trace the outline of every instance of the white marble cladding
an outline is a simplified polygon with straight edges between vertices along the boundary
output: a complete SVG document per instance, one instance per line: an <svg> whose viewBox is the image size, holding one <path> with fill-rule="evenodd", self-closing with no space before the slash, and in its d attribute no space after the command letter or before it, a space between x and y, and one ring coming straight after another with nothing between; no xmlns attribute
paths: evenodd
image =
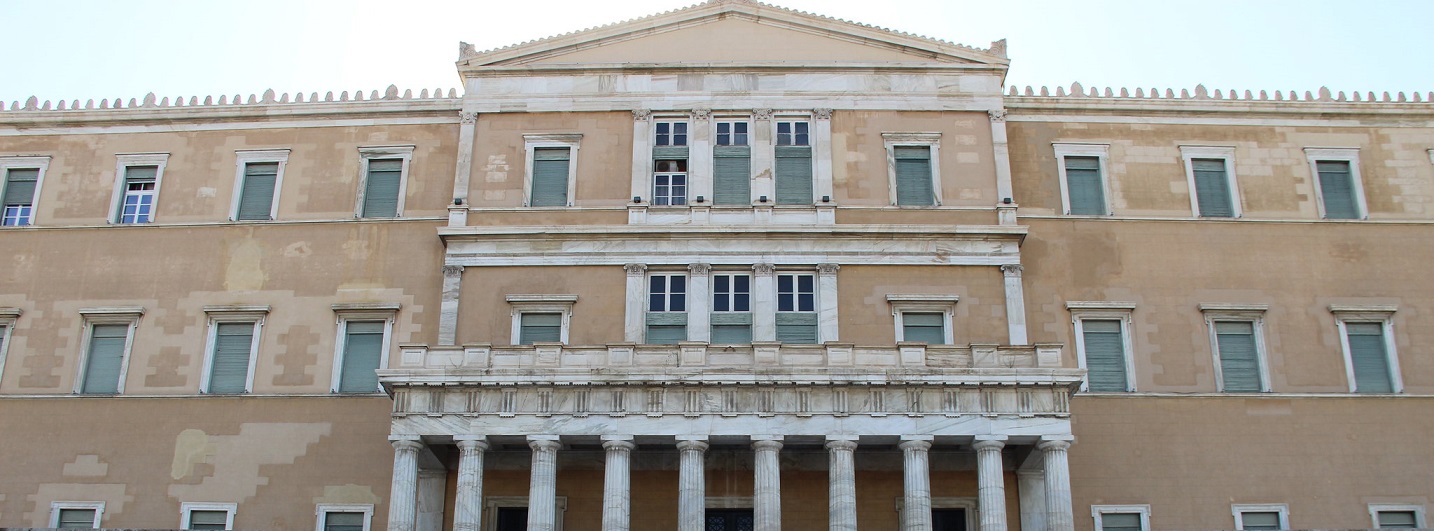
<svg viewBox="0 0 1434 531"><path fill-rule="evenodd" d="M836 205L830 204L813 207L787 206L780 207L760 205L750 207L714 207L699 205L679 207L650 207L646 205L632 205L628 207L629 224L648 224L666 226L689 224L704 225L743 225L764 224L787 225L834 225Z"/></svg>
<svg viewBox="0 0 1434 531"><path fill-rule="evenodd" d="M848 367L860 370L905 369L1061 369L1062 346L1058 344L1040 344L1029 346L978 344L964 346L900 343L895 347L873 347L834 343L819 345L786 345L776 342L737 346L712 346L706 343L687 342L676 345L621 344L602 346L567 346L556 343L541 343L534 345L495 347L488 345L444 346L402 345L399 369L439 369L457 374L492 369L554 369L611 370L677 368L807 369Z"/></svg>
<svg viewBox="0 0 1434 531"><path fill-rule="evenodd" d="M881 72L882 65L844 65L841 69L825 72L808 67L798 71L746 66L730 71L704 71L700 64L685 72L663 73L642 72L643 68L552 68L538 74L516 75L507 71L467 78L463 110L481 112L626 111L632 109L678 109L831 108L838 102L843 110L966 110L983 111L1003 108L1000 72L934 70Z"/></svg>

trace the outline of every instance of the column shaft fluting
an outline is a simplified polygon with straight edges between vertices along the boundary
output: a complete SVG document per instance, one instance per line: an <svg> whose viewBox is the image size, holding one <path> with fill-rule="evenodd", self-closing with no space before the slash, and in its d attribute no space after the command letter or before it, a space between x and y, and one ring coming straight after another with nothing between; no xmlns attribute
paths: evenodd
<svg viewBox="0 0 1434 531"><path fill-rule="evenodd" d="M979 440L972 446L977 451L978 469L978 497L980 520L979 531L1007 531L1007 522L1003 464L1002 457L1003 442L999 440Z"/></svg>
<svg viewBox="0 0 1434 531"><path fill-rule="evenodd" d="M698 440L680 440L677 445L679 452L679 514L678 531L705 531L705 453L709 444Z"/></svg>
<svg viewBox="0 0 1434 531"><path fill-rule="evenodd" d="M1037 447L1043 452L1045 473L1045 486L1047 521L1047 530L1052 531L1074 531L1073 514L1067 453L1071 442L1062 440L1042 441Z"/></svg>
<svg viewBox="0 0 1434 531"><path fill-rule="evenodd" d="M460 452L453 521L454 531L478 531L481 526L482 494L482 477L484 465L484 453L489 447L485 441L474 439L460 439L456 441Z"/></svg>
<svg viewBox="0 0 1434 531"><path fill-rule="evenodd" d="M752 445L755 452L754 520L754 531L780 531L781 525L779 453L783 442L776 440L757 440Z"/></svg>
<svg viewBox="0 0 1434 531"><path fill-rule="evenodd" d="M528 442L532 452L527 531L554 531L556 520L556 454L560 445L557 440L551 439L530 437Z"/></svg>
<svg viewBox="0 0 1434 531"><path fill-rule="evenodd" d="M932 531L931 511L931 495L929 477L928 453L932 442L925 440L905 440L899 446L903 451L904 495L903 513L904 531Z"/></svg>
<svg viewBox="0 0 1434 531"><path fill-rule="evenodd" d="M851 440L833 440L826 443L829 454L829 531L856 531L856 504L854 458L854 452L858 444Z"/></svg>
<svg viewBox="0 0 1434 531"><path fill-rule="evenodd" d="M390 440L395 452L391 486L388 530L393 531L414 531L416 518L417 492L417 454L423 444L415 439L403 438Z"/></svg>
<svg viewBox="0 0 1434 531"><path fill-rule="evenodd" d="M602 531L627 531L630 526L630 455L636 444L628 440L607 440L602 443L606 454L605 465L604 498L602 517Z"/></svg>

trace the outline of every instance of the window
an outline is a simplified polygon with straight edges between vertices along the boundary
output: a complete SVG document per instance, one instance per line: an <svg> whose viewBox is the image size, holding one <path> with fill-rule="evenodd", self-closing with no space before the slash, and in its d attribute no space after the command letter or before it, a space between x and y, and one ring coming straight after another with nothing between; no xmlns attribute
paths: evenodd
<svg viewBox="0 0 1434 531"><path fill-rule="evenodd" d="M1268 392L1270 388L1264 353L1263 328L1263 315L1267 308L1265 305L1227 304L1201 304L1200 309L1204 313L1213 351L1217 389L1223 392Z"/></svg>
<svg viewBox="0 0 1434 531"><path fill-rule="evenodd" d="M1092 505L1091 510L1095 531L1148 531L1150 527L1150 509L1148 505Z"/></svg>
<svg viewBox="0 0 1434 531"><path fill-rule="evenodd" d="M1257 505L1232 505L1232 511L1238 531L1271 531L1289 529L1288 522L1288 511L1287 506L1280 504L1261 504Z"/></svg>
<svg viewBox="0 0 1434 531"><path fill-rule="evenodd" d="M1072 316L1077 357L1081 367L1087 369L1086 382L1083 390L1094 392L1133 392L1136 388L1131 368L1133 348L1131 329L1131 316L1136 304L1129 302L1085 301L1068 301L1066 305Z"/></svg>
<svg viewBox="0 0 1434 531"><path fill-rule="evenodd" d="M889 190L891 204L901 206L939 206L941 202L939 169L939 149L940 133L882 133L887 152L889 173Z"/></svg>
<svg viewBox="0 0 1434 531"><path fill-rule="evenodd" d="M682 274L650 274L648 281L648 311L646 317L646 344L671 344L686 340L687 315L686 310L687 276Z"/></svg>
<svg viewBox="0 0 1434 531"><path fill-rule="evenodd" d="M1240 202L1233 165L1234 147L1211 147L1181 146L1181 150L1191 196L1192 211L1200 217L1236 218L1241 215Z"/></svg>
<svg viewBox="0 0 1434 531"><path fill-rule="evenodd" d="M717 121L716 126L716 143L713 147L713 203L717 205L751 205L751 148L748 143L748 121Z"/></svg>
<svg viewBox="0 0 1434 531"><path fill-rule="evenodd" d="M237 505L232 503L196 503L186 502L181 504L181 529L211 531L225 531L233 528L233 519Z"/></svg>
<svg viewBox="0 0 1434 531"><path fill-rule="evenodd" d="M1391 322L1396 308L1392 306L1360 306L1334 305L1329 308L1335 316L1341 339L1347 376L1351 393L1398 393L1403 391Z"/></svg>
<svg viewBox="0 0 1434 531"><path fill-rule="evenodd" d="M526 531L529 504L527 496L484 496L484 505L481 512L484 521L480 529L492 531ZM567 496L556 496L555 499L553 531L562 531L564 526L565 514L567 507Z"/></svg>
<svg viewBox="0 0 1434 531"><path fill-rule="evenodd" d="M818 339L815 284L815 275L807 273L798 274L780 273L776 276L777 292L776 341L794 344L816 344Z"/></svg>
<svg viewBox="0 0 1434 531"><path fill-rule="evenodd" d="M373 509L373 505L363 504L319 504L316 509L316 524L315 531L370 531Z"/></svg>
<svg viewBox="0 0 1434 531"><path fill-rule="evenodd" d="M946 345L953 344L952 317L955 305L959 298L954 295L887 295L887 301L891 305L895 322L895 337L897 342L923 342L929 345Z"/></svg>
<svg viewBox="0 0 1434 531"><path fill-rule="evenodd" d="M1316 180L1315 184L1319 191L1317 204L1320 216L1326 219L1361 219L1367 216L1359 167L1359 153L1357 148L1305 148L1305 153Z"/></svg>
<svg viewBox="0 0 1434 531"><path fill-rule="evenodd" d="M332 307L338 317L338 334L336 344L335 366L331 386L334 393L374 393L380 391L376 373L377 368L386 366L392 328L399 304L336 304Z"/></svg>
<svg viewBox="0 0 1434 531"><path fill-rule="evenodd" d="M49 524L51 528L70 529L99 529L105 506L105 502L78 502L58 501L51 503L51 515Z"/></svg>
<svg viewBox="0 0 1434 531"><path fill-rule="evenodd" d="M23 226L32 225L34 218L34 207L38 200L40 185L43 181L44 174L48 167L50 157L0 157L0 193L0 202L3 202L3 213L0 213L0 226Z"/></svg>
<svg viewBox="0 0 1434 531"><path fill-rule="evenodd" d="M747 344L752 342L751 283L751 274L713 273L712 280L713 298L711 320L711 344Z"/></svg>
<svg viewBox="0 0 1434 531"><path fill-rule="evenodd" d="M1108 163L1108 145L1094 144L1054 144L1055 153L1060 177L1062 198L1066 213L1072 215L1109 215L1110 211L1107 204L1107 187L1104 177L1107 173Z"/></svg>
<svg viewBox="0 0 1434 531"><path fill-rule="evenodd" d="M399 146L359 147L361 176L358 198L358 217L365 218L401 217L403 212L407 179L414 146Z"/></svg>
<svg viewBox="0 0 1434 531"><path fill-rule="evenodd" d="M127 358L132 346L134 329L144 310L140 307L115 307L111 308L88 308L79 310L85 321L86 332L80 358L80 375L77 379L75 392L83 394L117 394L123 392L125 376L127 371Z"/></svg>
<svg viewBox="0 0 1434 531"><path fill-rule="evenodd" d="M281 188L283 172L290 150L283 150L243 151L237 152L235 191L231 219L238 221L271 220L277 217L278 193Z"/></svg>
<svg viewBox="0 0 1434 531"><path fill-rule="evenodd" d="M813 157L810 139L810 124L806 121L779 121L777 123L777 140L775 148L775 187L776 201L778 205L813 205Z"/></svg>
<svg viewBox="0 0 1434 531"><path fill-rule="evenodd" d="M687 122L659 121L654 124L655 137L653 150L653 197L652 204L659 206L687 205L688 181L688 126Z"/></svg>
<svg viewBox="0 0 1434 531"><path fill-rule="evenodd" d="M129 224L148 223L153 221L156 211L156 203L165 167L167 163L168 154L128 154L117 156L117 179L114 206L109 219L116 223Z"/></svg>
<svg viewBox="0 0 1434 531"><path fill-rule="evenodd" d="M268 306L212 306L204 308L209 317L209 334L206 358L201 379L201 388L205 393L220 394L248 393L252 391L252 380L263 320L268 311Z"/></svg>
<svg viewBox="0 0 1434 531"><path fill-rule="evenodd" d="M576 182L576 157L582 134L525 134L524 138L529 164L525 172L525 189L527 193L525 205L535 207L564 207L573 205Z"/></svg>
<svg viewBox="0 0 1434 531"><path fill-rule="evenodd" d="M1407 504L1369 504L1369 510L1375 528L1380 529L1409 528L1426 528L1424 506Z"/></svg>
<svg viewBox="0 0 1434 531"><path fill-rule="evenodd" d="M569 327L573 305L577 299L577 295L543 295L508 295L506 299L511 309L512 321L511 339L513 345L531 345L537 342L554 342L567 343L569 339Z"/></svg>

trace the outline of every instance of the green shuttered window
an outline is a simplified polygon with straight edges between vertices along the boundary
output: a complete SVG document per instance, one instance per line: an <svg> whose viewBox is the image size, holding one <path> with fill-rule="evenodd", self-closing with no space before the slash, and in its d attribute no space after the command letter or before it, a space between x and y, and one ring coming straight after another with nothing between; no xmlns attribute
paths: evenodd
<svg viewBox="0 0 1434 531"><path fill-rule="evenodd" d="M1107 215L1103 183L1099 157L1077 156L1064 156L1067 189L1070 203L1069 213L1075 215Z"/></svg>
<svg viewBox="0 0 1434 531"><path fill-rule="evenodd" d="M5 180L3 184L3 226L22 226L31 224L33 209L33 202L39 174L39 168L27 168L25 169L9 169L6 173Z"/></svg>
<svg viewBox="0 0 1434 531"><path fill-rule="evenodd" d="M198 531L222 531L227 529L228 515L227 511L209 510L192 510L190 513L189 525L188 529Z"/></svg>
<svg viewBox="0 0 1434 531"><path fill-rule="evenodd" d="M1321 197L1324 207L1325 219L1359 219L1359 214L1350 161L1316 161L1316 167L1318 173Z"/></svg>
<svg viewBox="0 0 1434 531"><path fill-rule="evenodd" d="M247 393L249 369L255 328L255 323L219 323L216 328L213 357L211 361L208 392L219 394Z"/></svg>
<svg viewBox="0 0 1434 531"><path fill-rule="evenodd" d="M779 205L809 205L813 203L813 191L812 148L808 146L776 146L775 151L776 198Z"/></svg>
<svg viewBox="0 0 1434 531"><path fill-rule="evenodd" d="M385 331L385 321L347 321L345 327L344 347L340 378L337 391L341 393L373 393L378 391L378 380L375 372L380 365Z"/></svg>
<svg viewBox="0 0 1434 531"><path fill-rule="evenodd" d="M118 393L126 346L130 325L126 324L96 324L92 326L84 379L81 392L85 394L113 394Z"/></svg>
<svg viewBox="0 0 1434 531"><path fill-rule="evenodd" d="M245 165L241 194L236 216L237 220L268 220L272 219L271 213L279 170L279 162L252 162Z"/></svg>
<svg viewBox="0 0 1434 531"><path fill-rule="evenodd" d="M711 344L748 344L752 342L751 285L751 276L746 274L718 273L711 277L713 293L711 320Z"/></svg>
<svg viewBox="0 0 1434 531"><path fill-rule="evenodd" d="M562 313L523 313L520 317L520 333L519 344L530 345L536 342L561 342Z"/></svg>
<svg viewBox="0 0 1434 531"><path fill-rule="evenodd" d="M743 145L720 145L714 147L713 203L719 205L751 205L751 164L750 147Z"/></svg>
<svg viewBox="0 0 1434 531"><path fill-rule="evenodd" d="M1345 324L1350 356L1355 379L1355 390L1359 393L1394 393L1387 347L1382 323L1359 323L1351 322Z"/></svg>
<svg viewBox="0 0 1434 531"><path fill-rule="evenodd" d="M1246 531L1275 531L1283 529L1280 520L1280 514L1277 512L1257 511L1241 512L1242 529Z"/></svg>
<svg viewBox="0 0 1434 531"><path fill-rule="evenodd" d="M687 325L686 296L687 276L679 274L654 274L649 277L649 303L646 318L646 344L671 344L687 340L686 325Z"/></svg>
<svg viewBox="0 0 1434 531"><path fill-rule="evenodd" d="M1233 203L1229 180L1226 169L1226 161L1222 159L1192 159L1191 164L1194 178L1200 217L1234 217Z"/></svg>
<svg viewBox="0 0 1434 531"><path fill-rule="evenodd" d="M539 147L533 149L532 185L530 206L538 207L549 206L568 206L569 200L568 195L571 158L571 147Z"/></svg>
<svg viewBox="0 0 1434 531"><path fill-rule="evenodd" d="M324 531L363 531L365 514L358 512L325 512Z"/></svg>
<svg viewBox="0 0 1434 531"><path fill-rule="evenodd" d="M404 162L403 159L368 159L368 172L365 180L364 195L361 217L397 217L400 187Z"/></svg>
<svg viewBox="0 0 1434 531"><path fill-rule="evenodd" d="M931 160L931 148L927 146L894 146L893 150L897 196L897 204L903 206L935 206Z"/></svg>
<svg viewBox="0 0 1434 531"><path fill-rule="evenodd" d="M61 529L95 529L96 509L60 509L57 518L57 527Z"/></svg>
<svg viewBox="0 0 1434 531"><path fill-rule="evenodd" d="M1378 528L1382 529L1391 528L1418 528L1416 515L1415 511L1391 510L1384 510L1377 513Z"/></svg>
<svg viewBox="0 0 1434 531"><path fill-rule="evenodd" d="M903 335L904 341L923 342L932 345L946 344L945 335L944 317L942 313L928 312L902 312Z"/></svg>
<svg viewBox="0 0 1434 531"><path fill-rule="evenodd" d="M1142 531L1141 515L1138 513L1103 513L1101 516L1101 531Z"/></svg>
<svg viewBox="0 0 1434 531"><path fill-rule="evenodd" d="M1223 392L1259 392L1263 390L1258 354L1254 323L1247 321L1217 321L1213 323L1216 331L1217 346L1221 368Z"/></svg>
<svg viewBox="0 0 1434 531"><path fill-rule="evenodd" d="M1112 319L1090 320L1082 320L1082 338L1087 372L1088 390L1094 392L1126 392L1130 390L1128 379L1123 326L1120 320Z"/></svg>

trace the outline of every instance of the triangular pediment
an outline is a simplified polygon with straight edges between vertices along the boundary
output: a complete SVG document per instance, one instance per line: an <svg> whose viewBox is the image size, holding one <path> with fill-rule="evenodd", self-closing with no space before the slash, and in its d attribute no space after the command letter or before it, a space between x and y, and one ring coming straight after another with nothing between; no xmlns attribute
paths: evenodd
<svg viewBox="0 0 1434 531"><path fill-rule="evenodd" d="M464 48L459 63L460 70L518 67L586 65L759 65L787 64L809 67L824 65L952 66L1006 68L1004 42L993 43L992 49L980 49L744 0L714 0L683 9L485 52Z"/></svg>

